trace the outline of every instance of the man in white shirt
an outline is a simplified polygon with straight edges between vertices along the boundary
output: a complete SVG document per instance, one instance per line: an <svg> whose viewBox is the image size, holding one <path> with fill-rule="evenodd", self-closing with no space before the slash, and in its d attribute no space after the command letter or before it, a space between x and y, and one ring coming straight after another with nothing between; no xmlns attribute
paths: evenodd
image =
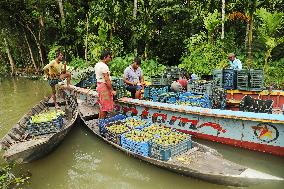
<svg viewBox="0 0 284 189"><path fill-rule="evenodd" d="M228 56L230 67L230 69L239 70L243 69L242 68L242 64L240 60L236 58L235 54L234 53L230 53Z"/></svg>
<svg viewBox="0 0 284 189"><path fill-rule="evenodd" d="M107 113L108 112L112 111L114 107L113 96L114 94L115 96L115 92L112 87L109 68L108 64L112 59L112 55L110 51L106 50L102 51L100 58L102 60L98 62L95 66L95 71L97 82L97 90L99 97L100 110L99 115L99 119L103 119L106 117Z"/></svg>

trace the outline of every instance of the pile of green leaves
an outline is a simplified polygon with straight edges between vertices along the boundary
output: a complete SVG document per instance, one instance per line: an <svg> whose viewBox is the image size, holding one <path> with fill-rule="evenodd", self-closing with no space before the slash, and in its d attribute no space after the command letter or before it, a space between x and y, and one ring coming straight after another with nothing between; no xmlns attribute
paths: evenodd
<svg viewBox="0 0 284 189"><path fill-rule="evenodd" d="M29 181L30 177L25 174L20 173L18 169L17 171L14 164L10 164L2 163L0 166L0 188L4 189L13 188L20 188L25 185L29 183Z"/></svg>

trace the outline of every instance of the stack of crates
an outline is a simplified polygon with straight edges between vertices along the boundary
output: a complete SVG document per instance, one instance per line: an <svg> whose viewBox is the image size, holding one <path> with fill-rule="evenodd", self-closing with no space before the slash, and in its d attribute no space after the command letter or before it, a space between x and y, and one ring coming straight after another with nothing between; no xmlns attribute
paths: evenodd
<svg viewBox="0 0 284 189"><path fill-rule="evenodd" d="M217 70L213 70L213 78L215 86L219 87L223 87L223 70L221 69L215 69Z"/></svg>
<svg viewBox="0 0 284 189"><path fill-rule="evenodd" d="M154 76L156 77L151 77L151 84L157 86L167 85L168 83L167 78L166 78L162 76Z"/></svg>
<svg viewBox="0 0 284 189"><path fill-rule="evenodd" d="M250 81L249 86L250 84L250 90L253 91L261 91L263 88L263 83L264 79L263 70L256 70L250 69L252 70L249 70L250 77Z"/></svg>
<svg viewBox="0 0 284 189"><path fill-rule="evenodd" d="M170 85L171 85L172 82L178 80L181 76L181 72L179 68L177 67L171 66L173 67L167 67L166 69L165 76L163 77L167 78L167 84Z"/></svg>
<svg viewBox="0 0 284 189"><path fill-rule="evenodd" d="M203 81L195 81L191 83L188 83L187 87L187 91L192 93L199 94L203 94L212 95L212 88L213 86L211 82Z"/></svg>
<svg viewBox="0 0 284 189"><path fill-rule="evenodd" d="M94 71L93 73L89 74L85 79L81 80L79 84L78 85L83 88L88 87L96 86L97 81L96 80L96 76Z"/></svg>
<svg viewBox="0 0 284 189"><path fill-rule="evenodd" d="M236 70L230 69L224 69L223 72L223 88L228 90L235 89L236 89L237 79L237 75Z"/></svg>
<svg viewBox="0 0 284 189"><path fill-rule="evenodd" d="M237 89L242 90L249 90L249 71L247 70L238 70L237 73Z"/></svg>
<svg viewBox="0 0 284 189"><path fill-rule="evenodd" d="M169 87L167 86L156 86L150 85L152 86L146 86L144 89L144 94L143 98L146 99L155 101L156 100L157 102L157 99L160 94L167 93L169 91Z"/></svg>
<svg viewBox="0 0 284 189"><path fill-rule="evenodd" d="M126 84L125 84L123 79L122 78L118 78L114 77L112 79L112 83L113 89L116 91L116 95L114 97L115 99L119 99L123 97L126 97L127 95Z"/></svg>

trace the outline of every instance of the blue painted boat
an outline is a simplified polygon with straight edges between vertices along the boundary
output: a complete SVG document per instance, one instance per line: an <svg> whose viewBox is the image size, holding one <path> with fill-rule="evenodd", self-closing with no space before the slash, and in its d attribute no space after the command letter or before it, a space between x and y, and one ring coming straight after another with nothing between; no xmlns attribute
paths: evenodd
<svg viewBox="0 0 284 189"><path fill-rule="evenodd" d="M116 111L129 115L138 115L145 119L149 119L155 122L162 122L168 127L174 128L182 132L190 134L197 138L205 139L231 145L272 154L282 156L284 156L284 115L276 114L258 113L226 110L203 108L199 107L187 106L156 102L125 98L121 98L116 103ZM98 97L96 92L92 90L79 88L80 87L72 87L71 93L82 99L90 101L94 104L96 103Z"/></svg>

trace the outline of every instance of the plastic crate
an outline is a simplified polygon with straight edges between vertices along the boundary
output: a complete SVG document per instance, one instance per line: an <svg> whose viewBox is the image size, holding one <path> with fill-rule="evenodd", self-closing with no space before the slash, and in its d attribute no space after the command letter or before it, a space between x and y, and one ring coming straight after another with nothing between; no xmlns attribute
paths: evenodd
<svg viewBox="0 0 284 189"><path fill-rule="evenodd" d="M151 143L150 154L151 157L157 159L164 161L168 161L171 157L178 155L179 155L188 151L188 149L190 149L192 148L192 144L191 139L189 136L188 139L175 145L165 146L154 143Z"/></svg>
<svg viewBox="0 0 284 189"><path fill-rule="evenodd" d="M100 134L103 135L107 132L106 131L105 126L110 123L112 122L121 121L125 119L127 117L121 114L119 114L114 116L113 117L104 119L100 119L98 123L99 129Z"/></svg>
<svg viewBox="0 0 284 189"><path fill-rule="evenodd" d="M121 138L121 134L116 134L108 132L107 133L106 131L105 136L107 140L119 145L120 145Z"/></svg>
<svg viewBox="0 0 284 189"><path fill-rule="evenodd" d="M209 83L194 82L192 83L188 83L187 87L187 91L193 93L199 94L203 94L212 95L212 90L213 84L208 82Z"/></svg>
<svg viewBox="0 0 284 189"><path fill-rule="evenodd" d="M121 135L129 131L131 130L128 128L126 129L129 129L121 133L113 133L108 130L108 127L113 126L111 125L122 124L125 122L121 121L115 121L117 122L112 122L108 124L105 125L105 138L106 136L107 140L112 141L112 142L117 144L120 145L120 139Z"/></svg>
<svg viewBox="0 0 284 189"><path fill-rule="evenodd" d="M51 121L50 122L34 123L29 122L26 129L27 133L34 136L47 134L54 133L58 132L61 127L62 129L63 124L63 120L62 116L59 116L58 118Z"/></svg>
<svg viewBox="0 0 284 189"><path fill-rule="evenodd" d="M249 87L251 91L261 91L263 89L264 79L263 70L249 70L250 74L250 78Z"/></svg>
<svg viewBox="0 0 284 189"><path fill-rule="evenodd" d="M247 70L238 70L237 73L237 89L242 90L249 90L249 71Z"/></svg>
<svg viewBox="0 0 284 189"><path fill-rule="evenodd" d="M213 71L212 75L213 73L213 78L215 86L222 87L223 87L223 70L219 69L215 69L217 70L213 70Z"/></svg>
<svg viewBox="0 0 284 189"><path fill-rule="evenodd" d="M152 77L151 80L151 84L154 85L167 85L168 83L167 79L163 77Z"/></svg>
<svg viewBox="0 0 284 189"><path fill-rule="evenodd" d="M237 74L236 70L230 69L224 69L223 72L223 85L224 89L236 89L237 80L237 76L236 72Z"/></svg>
<svg viewBox="0 0 284 189"><path fill-rule="evenodd" d="M125 134L124 134L122 135L121 136L121 146L126 149L140 155L147 157L149 157L150 153L150 143L145 141L141 142L136 142L130 139L125 137Z"/></svg>

